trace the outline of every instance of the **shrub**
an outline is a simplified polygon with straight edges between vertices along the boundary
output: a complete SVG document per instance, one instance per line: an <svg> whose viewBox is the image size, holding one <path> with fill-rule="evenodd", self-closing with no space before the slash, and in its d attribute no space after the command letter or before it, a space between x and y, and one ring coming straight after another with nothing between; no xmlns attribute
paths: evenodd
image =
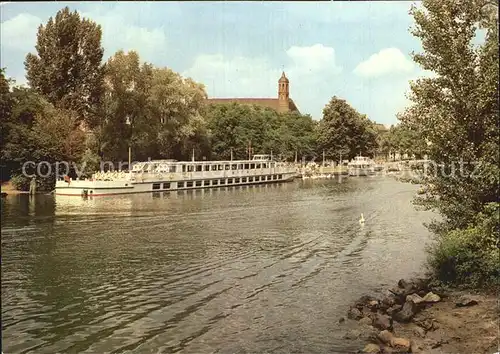
<svg viewBox="0 0 500 354"><path fill-rule="evenodd" d="M27 191L29 190L31 178L28 177L22 174L15 174L10 178L10 182L14 187L16 190L23 191Z"/></svg>
<svg viewBox="0 0 500 354"><path fill-rule="evenodd" d="M477 217L474 224L464 229L457 229L445 232L440 236L437 243L430 249L429 265L431 271L437 279L446 284L459 286L465 288L486 288L498 286L500 273L499 240L499 203L489 203Z"/></svg>

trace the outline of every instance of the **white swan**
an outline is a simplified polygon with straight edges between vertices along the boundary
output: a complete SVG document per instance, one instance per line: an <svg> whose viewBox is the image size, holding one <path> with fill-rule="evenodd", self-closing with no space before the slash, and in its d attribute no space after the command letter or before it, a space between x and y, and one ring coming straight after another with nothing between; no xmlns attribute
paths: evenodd
<svg viewBox="0 0 500 354"><path fill-rule="evenodd" d="M361 215L361 219L360 217L359 222L362 226L363 224L364 226L365 220L362 212Z"/></svg>

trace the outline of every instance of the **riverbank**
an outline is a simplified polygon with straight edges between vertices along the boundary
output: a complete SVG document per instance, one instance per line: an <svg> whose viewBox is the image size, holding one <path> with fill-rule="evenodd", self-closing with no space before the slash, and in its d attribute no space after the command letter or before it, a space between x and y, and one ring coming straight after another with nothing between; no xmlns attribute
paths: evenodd
<svg viewBox="0 0 500 354"><path fill-rule="evenodd" d="M476 294L455 290L447 290L431 286L429 280L423 279L403 280L398 281L398 286L387 290L378 296L363 296L350 307L347 313L347 318L341 318L339 322L357 322L354 329L348 330L343 337L352 340L364 340L367 344L358 352L369 353L455 353L493 354L499 351L499 312L497 296L493 294Z"/></svg>

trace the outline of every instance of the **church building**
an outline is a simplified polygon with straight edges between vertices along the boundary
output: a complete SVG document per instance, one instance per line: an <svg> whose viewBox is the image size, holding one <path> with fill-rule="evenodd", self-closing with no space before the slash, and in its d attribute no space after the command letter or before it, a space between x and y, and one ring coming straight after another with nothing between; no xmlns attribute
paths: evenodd
<svg viewBox="0 0 500 354"><path fill-rule="evenodd" d="M211 98L207 99L207 104L226 104L235 103L252 105L256 105L264 107L268 107L273 109L280 113L293 112L300 113L297 107L294 102L290 97L289 92L289 80L283 72L278 82L278 98Z"/></svg>

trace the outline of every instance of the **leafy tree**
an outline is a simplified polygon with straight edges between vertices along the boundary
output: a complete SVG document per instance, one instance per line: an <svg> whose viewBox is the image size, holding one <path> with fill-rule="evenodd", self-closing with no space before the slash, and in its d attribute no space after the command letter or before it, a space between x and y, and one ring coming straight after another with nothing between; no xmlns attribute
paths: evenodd
<svg viewBox="0 0 500 354"><path fill-rule="evenodd" d="M107 60L106 64L105 83L105 94L103 100L101 120L94 130L95 141L101 154L110 160L122 160L128 158L128 146L132 145L134 149L134 158L147 158L152 152L152 146L154 146L154 126L156 122L150 122L148 102L148 95L152 82L152 66L145 63L141 64L138 53L134 51L126 53L120 50Z"/></svg>
<svg viewBox="0 0 500 354"><path fill-rule="evenodd" d="M160 156L180 159L192 155L190 149L194 148L203 156L207 156L206 140L200 138L207 133L205 123L201 115L206 95L203 85L196 83L191 79L187 79L167 68L154 68L152 78L150 93L148 97L149 110L151 114L150 124L156 128L159 151Z"/></svg>
<svg viewBox="0 0 500 354"><path fill-rule="evenodd" d="M444 222L432 224L432 229L442 237L438 248L433 251L431 264L439 277L442 269L447 269L446 273L450 273L448 259L439 255L452 255L456 261L451 266L456 274L447 280L460 282L472 268L476 273L473 277L490 278L500 269L497 256L495 264L487 267L482 271L476 266L490 262L482 256L491 252L491 243L482 236L484 231L477 217L486 210L498 210L499 163L498 105L498 19L490 9L493 4L482 0L467 1L445 0L422 0L423 8L413 8L411 12L416 20L413 34L421 39L424 52L414 55L414 59L424 69L433 71L437 76L418 80L411 84L411 98L413 105L407 109L401 117L402 121L429 142L429 157L434 163L430 168L426 183L430 186L428 194L417 201L420 205L440 211ZM484 42L479 45L473 43L480 25L486 33ZM471 243L485 252L470 252L469 247ZM492 219L495 224L497 241L498 240L498 217ZM477 279L476 284L483 283Z"/></svg>
<svg viewBox="0 0 500 354"><path fill-rule="evenodd" d="M70 12L69 8L65 7L56 14L55 18L51 17L45 25L40 25L38 30L36 48L37 54L28 53L25 60L26 74L29 85L53 104L64 108L73 110L86 119L90 126L95 117L102 93L103 68L101 64L103 53L103 49L101 45L101 27L91 20L83 18L76 11Z"/></svg>
<svg viewBox="0 0 500 354"><path fill-rule="evenodd" d="M323 118L320 122L318 128L318 137L319 149L325 151L326 155L336 158L342 155L342 159L353 159L357 154L373 156L377 145L376 140L376 133L372 123L368 119L365 115L361 115L344 100L334 96L323 110Z"/></svg>

